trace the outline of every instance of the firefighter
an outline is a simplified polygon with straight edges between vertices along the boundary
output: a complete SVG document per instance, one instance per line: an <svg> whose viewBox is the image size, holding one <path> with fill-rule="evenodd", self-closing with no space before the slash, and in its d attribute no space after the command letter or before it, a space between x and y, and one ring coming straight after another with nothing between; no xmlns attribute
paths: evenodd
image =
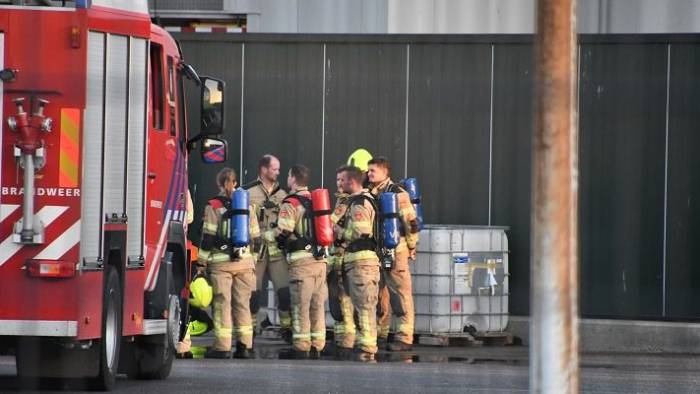
<svg viewBox="0 0 700 394"><path fill-rule="evenodd" d="M191 351L191 330L189 324L184 336L181 341L177 343L176 348L176 357L182 359L186 359L193 358L193 355ZM186 222L188 226L194 221L194 207L190 191L187 188L186 193ZM190 251L194 248L189 240L187 242L187 246Z"/></svg>
<svg viewBox="0 0 700 394"><path fill-rule="evenodd" d="M344 358L351 353L354 345L356 329L354 317L354 307L344 285L346 281L343 277L343 266L344 250L341 244L332 246L328 263L328 273L329 303L332 315L336 320L334 327L334 339L336 347L336 357ZM343 219L348 208L349 194L343 192L341 172L336 172L336 181L337 190L336 197L336 205L330 218L334 225L334 232L338 233L343 225Z"/></svg>
<svg viewBox="0 0 700 394"><path fill-rule="evenodd" d="M376 251L376 234L375 229L376 209L371 195L362 187L363 173L359 168L352 166L343 166L336 172L340 175L343 191L348 194L348 207L344 216L336 228L336 244L344 249L343 268L346 287L358 318L357 330L358 332L357 345L359 349L358 361L373 362L377 351L377 337L376 314L378 296L379 270L379 261ZM346 346L355 341L347 332L343 340Z"/></svg>
<svg viewBox="0 0 700 394"><path fill-rule="evenodd" d="M237 185L236 172L230 168L223 168L217 175L216 181L220 191L218 196L209 200L204 213L202 236L197 263L199 274L206 269L214 292L213 308L215 341L213 345L205 354L205 358L230 358L234 326L237 341L233 358L251 358L253 346L253 330L250 312L250 297L255 288L255 261L249 247L235 248L229 238L229 222L226 218L231 210L231 196ZM259 237L260 233L255 215L250 215L249 230L251 239ZM251 206L249 211L253 212L255 208Z"/></svg>
<svg viewBox="0 0 700 394"><path fill-rule="evenodd" d="M313 214L311 206L311 194L308 188L310 169L301 165L293 165L289 171L287 181L291 193L282 201L276 227L265 234L267 239L275 239L279 246L286 252L289 265L290 288L292 311L292 351L280 353L280 358L305 359L318 359L325 345L325 303L327 296L325 256L316 254L316 241L313 237Z"/></svg>
<svg viewBox="0 0 700 394"><path fill-rule="evenodd" d="M398 202L401 238L395 253L395 262L390 269L382 268L382 281L379 295L380 299L378 325L378 336L385 340L388 335L392 312L397 319L397 324L394 343L387 344L387 351L405 351L412 350L414 326L414 305L413 301L411 275L409 270L408 259L415 260L419 231L416 213L409 196L405 190L391 180L390 175L390 161L385 157L379 156L369 161L368 172L368 177L371 187L371 194L376 198L383 192L393 192L398 194Z"/></svg>
<svg viewBox="0 0 700 394"><path fill-rule="evenodd" d="M251 297L251 310L254 326L256 321L256 316L260 308L261 293L267 290L267 285L262 283L266 273L272 282L277 295L277 301L281 336L289 341L291 337L290 295L289 286L288 268L285 256L277 246L276 242L265 242L262 238L259 243L253 247L256 255L256 290ZM276 223L280 208L280 204L287 194L279 185L277 181L280 169L280 162L275 156L266 154L258 162L258 179L252 183L242 186L250 192L251 204L257 208L255 214L257 218L262 232L270 230Z"/></svg>

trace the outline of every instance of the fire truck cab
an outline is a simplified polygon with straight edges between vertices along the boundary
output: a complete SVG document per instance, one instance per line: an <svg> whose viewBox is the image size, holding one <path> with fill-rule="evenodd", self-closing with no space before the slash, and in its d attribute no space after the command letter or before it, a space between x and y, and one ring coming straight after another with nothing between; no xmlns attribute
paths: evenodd
<svg viewBox="0 0 700 394"><path fill-rule="evenodd" d="M223 132L224 81L198 75L183 60L177 44L165 30L151 23L146 0L100 0L48 1L0 1L0 120L0 350L15 352L19 377L60 378L82 378L91 387L111 390L118 372L136 378L162 379L170 374L176 346L186 326L189 268L186 249L187 213L187 160L190 148L198 141L204 162L219 163L226 159L226 141L211 137ZM202 129L195 136L188 136L184 85L189 82L201 85Z"/></svg>

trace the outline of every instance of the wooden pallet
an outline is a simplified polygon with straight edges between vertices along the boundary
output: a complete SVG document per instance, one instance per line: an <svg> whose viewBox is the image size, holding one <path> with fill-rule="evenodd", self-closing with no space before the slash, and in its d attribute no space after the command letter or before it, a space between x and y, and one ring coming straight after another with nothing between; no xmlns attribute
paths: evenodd
<svg viewBox="0 0 700 394"><path fill-rule="evenodd" d="M475 332L474 334L468 333L444 333L422 334L416 334L416 343L423 345L434 346L460 346L464 347L473 346L505 346L516 345L521 343L520 339L507 332Z"/></svg>
<svg viewBox="0 0 700 394"><path fill-rule="evenodd" d="M433 334L416 334L417 338L416 344L417 343L421 345L446 347L449 346L454 346L467 347L480 346L484 343L468 333L447 333L443 334L437 333Z"/></svg>
<svg viewBox="0 0 700 394"><path fill-rule="evenodd" d="M507 332L478 332L473 336L477 339L483 342L487 346L508 346L517 344L521 340L512 334Z"/></svg>

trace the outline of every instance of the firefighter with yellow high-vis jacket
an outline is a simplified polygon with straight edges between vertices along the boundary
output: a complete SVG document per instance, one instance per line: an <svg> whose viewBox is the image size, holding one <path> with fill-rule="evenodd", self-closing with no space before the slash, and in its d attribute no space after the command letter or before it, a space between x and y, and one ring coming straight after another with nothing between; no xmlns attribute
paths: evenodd
<svg viewBox="0 0 700 394"><path fill-rule="evenodd" d="M282 201L276 227L272 230L265 233L266 240L275 239L280 247L286 252L289 270L292 322L292 350L280 354L280 358L291 359L319 359L326 342L325 307L328 291L326 284L326 261L324 255L319 254L315 238L311 195L308 187L311 171L303 165L293 165L289 171L287 181L291 193Z"/></svg>
<svg viewBox="0 0 700 394"><path fill-rule="evenodd" d="M390 177L390 164L388 159L380 156L369 161L368 172L368 178L371 188L371 194L377 198L384 192L392 192L398 194L398 205L401 237L395 252L395 262L391 268L381 267L382 278L379 295L378 336L385 340L388 336L391 318L391 312L397 318L397 324L394 342L387 345L387 351L406 351L412 349L414 328L414 307L411 276L409 268L409 258L415 261L419 232L419 227L416 212L409 195L403 188L393 182Z"/></svg>
<svg viewBox="0 0 700 394"><path fill-rule="evenodd" d="M357 327L357 338L350 332L345 332L343 339L343 346L350 346L354 342L359 349L358 361L373 362L377 351L377 327L376 312L378 297L378 288L380 276L379 269L379 259L376 252L377 246L375 222L377 214L373 197L362 186L364 175L359 168L352 166L345 166L338 170L343 191L349 195L345 215L336 224L336 244L344 249L342 265L344 282L358 318Z"/></svg>
<svg viewBox="0 0 700 394"><path fill-rule="evenodd" d="M220 191L219 195L209 200L204 213L202 236L197 262L199 272L206 271L214 291L213 308L214 332L215 338L213 346L205 353L205 358L230 358L234 331L237 341L233 358L251 358L253 349L253 330L250 311L250 297L256 286L255 267L255 260L248 246L238 248L233 245L229 237L230 215L236 212L231 205L231 196L237 185L236 172L230 168L224 168L217 173L216 181ZM255 214L249 216L249 239L259 238L260 232ZM254 207L250 206L248 212L254 212Z"/></svg>

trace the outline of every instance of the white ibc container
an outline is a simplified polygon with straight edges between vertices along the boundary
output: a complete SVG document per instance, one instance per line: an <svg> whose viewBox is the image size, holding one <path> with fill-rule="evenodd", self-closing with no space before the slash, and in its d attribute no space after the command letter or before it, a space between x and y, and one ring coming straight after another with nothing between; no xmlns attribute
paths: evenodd
<svg viewBox="0 0 700 394"><path fill-rule="evenodd" d="M416 314L415 331L419 334L440 334L459 333L472 327L481 332L504 331L508 322L508 245L504 227L452 226L428 225L422 231L416 260L411 266Z"/></svg>
<svg viewBox="0 0 700 394"><path fill-rule="evenodd" d="M506 234L507 227L426 225L421 232L416 261L409 263L412 276L415 310L415 332L419 334L444 334L464 332L466 327L473 327L478 331L485 332L504 331L508 322L508 281L508 242ZM271 282L267 284L268 295L267 316L272 324L279 324L276 301L276 295ZM326 301L326 326L331 329L335 322L331 315Z"/></svg>

